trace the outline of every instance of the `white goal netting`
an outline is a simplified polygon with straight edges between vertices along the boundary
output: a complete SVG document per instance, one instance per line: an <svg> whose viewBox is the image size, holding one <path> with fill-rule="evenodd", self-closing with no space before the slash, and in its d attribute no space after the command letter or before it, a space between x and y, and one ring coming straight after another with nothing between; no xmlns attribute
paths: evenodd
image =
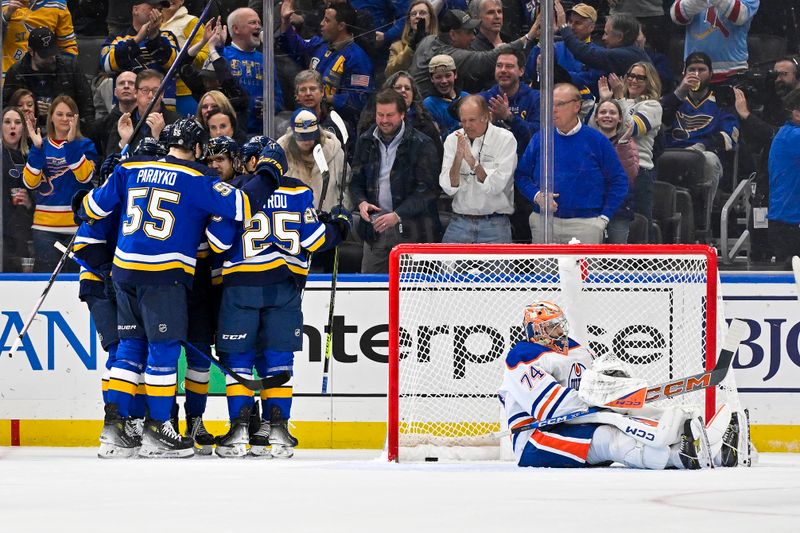
<svg viewBox="0 0 800 533"><path fill-rule="evenodd" d="M635 376L654 384L704 371L707 367L706 351L716 348L724 323L718 313L716 262L708 247L694 246L675 247L503 246L421 246L396 249L389 287L394 304L390 312L390 326L396 334L396 346L390 346L389 455L400 459L451 458L500 458L499 442L488 434L501 429L501 416L496 392L502 380L505 354L522 336L522 309L542 298L562 306L570 323L570 336L598 355L613 354L632 367ZM713 413L717 401L728 401L736 411L739 407L731 372L723 387L686 394L667 401L703 407L706 413Z"/></svg>

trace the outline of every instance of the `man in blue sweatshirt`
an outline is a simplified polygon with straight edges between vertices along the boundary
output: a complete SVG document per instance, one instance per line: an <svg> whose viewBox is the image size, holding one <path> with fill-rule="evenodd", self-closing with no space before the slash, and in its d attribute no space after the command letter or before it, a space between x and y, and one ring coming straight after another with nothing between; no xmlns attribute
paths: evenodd
<svg viewBox="0 0 800 533"><path fill-rule="evenodd" d="M520 160L515 176L515 185L524 196L535 205L529 220L534 242L540 242L544 221L539 211L547 201L554 216L553 229L553 243L567 243L574 237L586 244L602 244L607 223L621 205L628 191L627 178L613 146L599 131L583 126L578 116L581 106L581 97L578 89L572 84L557 84L553 91L554 153L554 166L553 189L546 198L541 190L540 131L535 134Z"/></svg>
<svg viewBox="0 0 800 533"><path fill-rule="evenodd" d="M792 90L785 98L784 102L789 118L787 123L779 130L772 143L769 155L769 180L770 188L768 217L769 221L769 239L778 261L788 260L795 255L800 255L800 88Z"/></svg>

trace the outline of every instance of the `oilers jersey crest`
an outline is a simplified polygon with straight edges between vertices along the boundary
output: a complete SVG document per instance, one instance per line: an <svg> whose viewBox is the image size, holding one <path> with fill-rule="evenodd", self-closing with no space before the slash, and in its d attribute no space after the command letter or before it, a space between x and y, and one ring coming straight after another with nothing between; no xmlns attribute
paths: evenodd
<svg viewBox="0 0 800 533"><path fill-rule="evenodd" d="M250 219L249 199L244 193L219 180L203 165L169 156L156 160L148 156L131 157L120 164L103 186L92 191L83 201L83 209L89 218L100 219L111 215L116 209L120 210L120 223L113 263L113 278L117 282L152 285L179 282L190 286L195 271L197 251L210 214L241 221Z"/></svg>

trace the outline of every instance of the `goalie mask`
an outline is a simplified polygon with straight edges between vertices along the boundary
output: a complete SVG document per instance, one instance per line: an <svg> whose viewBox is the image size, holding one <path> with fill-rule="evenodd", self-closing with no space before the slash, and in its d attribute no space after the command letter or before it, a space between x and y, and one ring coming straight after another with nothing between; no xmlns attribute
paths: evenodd
<svg viewBox="0 0 800 533"><path fill-rule="evenodd" d="M568 347L568 324L563 312L559 306L547 301L538 301L524 309L523 326L527 340L547 347L566 355Z"/></svg>

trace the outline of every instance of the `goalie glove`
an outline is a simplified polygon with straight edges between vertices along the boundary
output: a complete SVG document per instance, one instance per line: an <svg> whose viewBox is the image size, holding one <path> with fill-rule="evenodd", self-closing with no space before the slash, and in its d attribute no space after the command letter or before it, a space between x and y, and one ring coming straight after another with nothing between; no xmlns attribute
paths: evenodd
<svg viewBox="0 0 800 533"><path fill-rule="evenodd" d="M615 366L611 368L604 368L602 364L598 370L596 364L591 368L586 369L583 374L578 392L580 399L591 405L602 406L648 386L646 380L629 377L629 373L623 368Z"/></svg>

